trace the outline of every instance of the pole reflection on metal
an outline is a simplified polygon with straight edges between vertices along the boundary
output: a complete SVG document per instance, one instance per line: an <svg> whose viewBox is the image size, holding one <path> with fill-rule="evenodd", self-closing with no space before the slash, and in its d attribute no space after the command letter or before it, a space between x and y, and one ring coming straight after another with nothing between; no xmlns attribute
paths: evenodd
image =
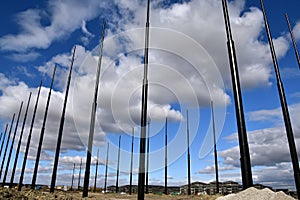
<svg viewBox="0 0 300 200"><path fill-rule="evenodd" d="M148 0L147 3L147 14L146 21L145 42L144 63L144 74L142 90L142 98L141 119L141 124L140 145L139 166L138 187L138 198L139 200L143 200L144 199L145 179L145 156L146 136L147 116L147 108L148 88L148 58L149 38L149 20L150 0Z"/></svg>
<svg viewBox="0 0 300 200"><path fill-rule="evenodd" d="M38 105L40 93L42 85L42 81L41 80L38 92L37 97L35 104L33 115L30 128L29 134L27 140L26 148L25 150L23 162L20 178L19 180L18 191L22 191L21 190L23 184L23 181L25 170L27 159L27 155L28 157L29 150L31 139L33 128L33 127L35 120L36 113Z"/></svg>
<svg viewBox="0 0 300 200"><path fill-rule="evenodd" d="M101 67L101 65L103 46L104 38L106 23L106 21L104 20L102 32L102 35L100 49L100 53L96 75L96 80L95 84L94 97L92 107L89 136L86 160L86 164L84 180L83 191L82 197L87 197L88 195L89 180L90 174L90 170L91 158L93 142L95 125L95 121L97 106L98 90Z"/></svg>
<svg viewBox="0 0 300 200"><path fill-rule="evenodd" d="M5 185L7 175L9 167L11 156L13 148L16 135L18 127L20 117L22 110L23 105L23 101L22 100L20 107L16 123L13 137L12 139L10 148L8 157L5 171L3 179L3 185Z"/></svg>
<svg viewBox="0 0 300 200"><path fill-rule="evenodd" d="M298 158L296 148L293 132L289 114L287 103L284 90L283 84L281 80L280 73L277 60L275 51L270 30L265 11L263 2L264 1L260 0L262 10L264 18L266 31L267 33L271 53L275 72L276 76L278 90L281 104L284 121L285 122L286 132L288 140L291 157L294 174L295 184L297 192L298 200L300 197L300 174Z"/></svg>
<svg viewBox="0 0 300 200"><path fill-rule="evenodd" d="M288 26L290 34L294 48L295 53L298 64L299 70L300 68L300 57L298 51L298 50L294 36L291 25L290 24L289 17L288 19L288 15L286 12L285 16Z"/></svg>
<svg viewBox="0 0 300 200"><path fill-rule="evenodd" d="M20 150L20 148L22 140L24 129L26 122L28 111L30 103L32 92L30 92L28 100L26 109L23 121L21 132L20 134L17 148L14 162L12 172L10 182L10 186L8 187L12 188L13 186L15 172L17 164L19 154Z"/></svg>
<svg viewBox="0 0 300 200"><path fill-rule="evenodd" d="M58 164L62 138L64 123L65 119L65 115L67 103L68 96L71 79L72 72L74 61L76 46L74 46L73 53L72 57L71 64L67 81L65 96L63 106L62 114L61 116L59 129L57 142L55 156L53 168L52 176L51 180L50 193L53 193L54 191L57 173L57 168Z"/></svg>
<svg viewBox="0 0 300 200"><path fill-rule="evenodd" d="M228 10L227 5L227 0L222 0L223 11L226 29L227 39L227 43L229 58L231 74L233 91L235 104L237 124L238 131L238 135L240 151L240 157L242 177L243 189L250 188L253 184L251 166L249 148L247 139L247 135L245 123L243 107L241 90L240 86L239 75L236 56L234 42L232 36L230 25Z"/></svg>

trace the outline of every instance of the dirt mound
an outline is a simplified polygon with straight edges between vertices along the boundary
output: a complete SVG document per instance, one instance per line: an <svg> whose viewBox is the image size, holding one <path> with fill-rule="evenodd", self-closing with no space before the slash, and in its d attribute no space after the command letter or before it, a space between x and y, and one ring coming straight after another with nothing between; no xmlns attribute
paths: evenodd
<svg viewBox="0 0 300 200"><path fill-rule="evenodd" d="M259 190L255 188L252 187L236 194L232 194L217 198L217 200L245 200L243 199L252 200L293 200L295 199L290 196L289 196L282 192L274 192L269 189L266 188L266 189Z"/></svg>

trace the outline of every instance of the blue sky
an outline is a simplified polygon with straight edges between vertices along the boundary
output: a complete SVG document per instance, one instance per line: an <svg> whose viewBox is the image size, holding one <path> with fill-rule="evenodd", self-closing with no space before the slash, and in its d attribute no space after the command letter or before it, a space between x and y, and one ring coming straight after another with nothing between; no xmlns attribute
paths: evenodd
<svg viewBox="0 0 300 200"><path fill-rule="evenodd" d="M50 184L54 155L67 75L70 64L72 48L77 47L68 105L58 172L57 184L71 185L72 163L76 163L78 174L80 158L85 159L94 84L103 20L107 21L103 54L93 152L94 159L98 148L100 149L99 185L103 186L103 176L107 142L111 144L109 155L109 184L115 184L116 173L118 136L122 135L121 150L121 170L120 185L129 184L128 172L130 164L131 130L135 126L134 171L138 170L139 134L142 74L143 68L145 9L145 1L132 0L91 1L29 1L24 4L14 1L1 3L0 58L0 119L2 130L9 121L13 113L18 111L20 101L26 102L31 90L33 94L18 164L18 170L21 166L39 80L43 80L43 85L29 153L24 182L31 182L35 156L48 92L54 65L58 67L51 99L37 183ZM192 181L210 182L214 180L210 99L214 101L218 141L220 181L232 180L241 182L234 102L232 95L223 16L220 0L208 0L174 1L152 0L150 17L149 90L148 114L151 119L150 138L150 184L164 185L164 124L166 116L169 120L168 127L169 185L182 185L187 183L186 156L186 109L189 109L192 177ZM242 87L245 117L251 156L253 179L255 183L260 183L278 188L295 188L289 153L271 57L268 45L259 2L236 0L228 4ZM287 11L292 25L298 46L300 39L300 16L296 9L300 6L297 0L281 2L265 1L265 7L273 37L294 130L296 146L300 148L300 130L298 119L300 108L299 80L300 75L284 16ZM93 184L94 169L95 159L93 163L90 183ZM14 180L18 181L19 169ZM133 180L137 184L137 174ZM22 121L25 109L23 107Z"/></svg>

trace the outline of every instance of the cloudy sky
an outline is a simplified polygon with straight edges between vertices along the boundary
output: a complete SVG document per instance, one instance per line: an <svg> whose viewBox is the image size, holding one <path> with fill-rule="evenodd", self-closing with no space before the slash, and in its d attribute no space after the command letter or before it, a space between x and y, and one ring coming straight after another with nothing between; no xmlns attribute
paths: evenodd
<svg viewBox="0 0 300 200"><path fill-rule="evenodd" d="M100 153L100 161L98 185L103 186L104 166L107 144L110 143L109 160L109 185L115 184L116 177L117 149L118 139L121 134L121 170L120 185L129 184L129 173L132 128L134 128L134 172L138 172L138 161L141 105L141 86L143 75L144 36L146 1L136 0L90 1L40 1L32 0L22 4L16 1L1 2L0 57L0 119L2 132L11 120L13 113L17 115L21 101L26 105L29 93L33 93L31 100L18 163L15 181L18 181L40 79L43 81L26 169L24 183L30 183L53 69L56 64L57 68L49 109L37 183L50 184L53 162L67 79L73 49L76 44L75 59L67 107L58 172L57 184L71 185L72 163L76 164L76 182L78 177L80 160L85 159L95 79L103 21L108 21L105 33L93 151L91 179L94 175L97 148ZM150 123L150 184L164 184L164 145L165 119L168 118L168 170L169 185L182 185L187 183L186 156L186 133L187 119L186 110L189 110L189 117L192 181L214 182L213 143L210 101L214 102L220 177L221 181L231 180L241 182L238 144L234 102L232 92L221 0L152 0L150 15L149 86L148 115ZM236 48L240 78L242 87L246 126L249 140L252 169L254 183L260 183L278 188L294 188L293 174L274 72L259 1L234 0L228 2L232 30ZM283 2L264 2L271 29L290 112L296 144L300 148L300 128L299 123L300 101L299 83L300 75L284 15L288 13L299 47L300 35L300 17L297 9L300 5L297 0L290 0ZM16 137L18 141L25 111L24 105ZM134 175L134 183L137 184L137 175Z"/></svg>

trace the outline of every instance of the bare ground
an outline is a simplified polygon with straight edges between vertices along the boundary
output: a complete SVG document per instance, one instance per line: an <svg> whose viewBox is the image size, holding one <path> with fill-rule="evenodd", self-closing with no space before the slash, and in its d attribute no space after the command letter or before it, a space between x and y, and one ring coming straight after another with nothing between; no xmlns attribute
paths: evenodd
<svg viewBox="0 0 300 200"><path fill-rule="evenodd" d="M28 200L51 200L55 199L60 200L72 200L91 199L119 200L123 200L138 199L136 194L131 195L125 194L124 195L112 193L105 194L89 192L88 198L82 198L82 193L74 191L75 192L55 191L54 193L50 193L47 191L40 191L23 188L22 191L18 191L15 189L4 188L0 188L0 199L5 199ZM189 196L185 195L176 195L178 196L170 195L161 195L149 194L145 194L145 199L148 200L170 199L181 200L189 199L204 200L214 200L221 195L212 195L214 196L206 195L195 196L193 195Z"/></svg>

